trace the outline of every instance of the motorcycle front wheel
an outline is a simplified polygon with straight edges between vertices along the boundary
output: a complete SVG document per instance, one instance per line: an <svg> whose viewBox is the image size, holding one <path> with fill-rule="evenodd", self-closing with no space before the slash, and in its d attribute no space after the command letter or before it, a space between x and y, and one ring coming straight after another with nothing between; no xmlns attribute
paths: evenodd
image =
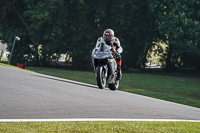
<svg viewBox="0 0 200 133"><path fill-rule="evenodd" d="M105 72L103 68L103 66L98 66L97 69L96 73L97 75L97 82L98 86L100 89L104 89L106 84Z"/></svg>
<svg viewBox="0 0 200 133"><path fill-rule="evenodd" d="M117 90L119 86L119 80L116 80L114 84L108 84L108 86L110 90Z"/></svg>

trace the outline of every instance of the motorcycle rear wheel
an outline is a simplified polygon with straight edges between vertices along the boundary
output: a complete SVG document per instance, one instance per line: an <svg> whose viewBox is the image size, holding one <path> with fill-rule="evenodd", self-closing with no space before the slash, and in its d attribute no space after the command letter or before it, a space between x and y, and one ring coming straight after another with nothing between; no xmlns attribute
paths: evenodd
<svg viewBox="0 0 200 133"><path fill-rule="evenodd" d="M96 74L97 72L97 84L100 89L104 89L106 85L106 78L104 77L105 73L104 68L103 70L103 66L98 66L97 69Z"/></svg>

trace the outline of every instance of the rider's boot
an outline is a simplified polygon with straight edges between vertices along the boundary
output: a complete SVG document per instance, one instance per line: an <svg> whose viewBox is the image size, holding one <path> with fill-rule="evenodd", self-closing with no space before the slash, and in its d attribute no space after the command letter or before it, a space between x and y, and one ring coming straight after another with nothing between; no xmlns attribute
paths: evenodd
<svg viewBox="0 0 200 133"><path fill-rule="evenodd" d="M121 80L122 75L121 66L118 66L117 70L118 70L117 76L117 80Z"/></svg>

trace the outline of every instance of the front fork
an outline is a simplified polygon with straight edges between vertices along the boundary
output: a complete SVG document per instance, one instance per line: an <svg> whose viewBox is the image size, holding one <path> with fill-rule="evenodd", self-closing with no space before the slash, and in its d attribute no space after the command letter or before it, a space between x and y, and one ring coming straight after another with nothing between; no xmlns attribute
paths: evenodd
<svg viewBox="0 0 200 133"><path fill-rule="evenodd" d="M105 75L103 76L107 79L108 67L107 65L104 65Z"/></svg>

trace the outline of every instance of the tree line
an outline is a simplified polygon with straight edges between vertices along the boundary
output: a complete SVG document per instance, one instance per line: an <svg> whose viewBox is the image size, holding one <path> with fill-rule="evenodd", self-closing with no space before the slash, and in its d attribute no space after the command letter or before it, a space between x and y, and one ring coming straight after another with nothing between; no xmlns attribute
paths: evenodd
<svg viewBox="0 0 200 133"><path fill-rule="evenodd" d="M20 42L16 42L11 63L22 62L29 60L30 65L48 65L52 59L57 59L61 54L66 53L71 57L73 68L86 69L90 67L90 57L92 50L95 46L97 40L103 33L105 29L110 28L115 31L115 36L119 38L122 46L124 50L122 54L122 66L124 69L137 68L144 68L148 57L150 57L149 51L153 51L162 56L162 61L165 62L166 69L171 70L177 68L195 69L200 71L200 37L200 26L199 22L200 18L200 1L196 0L122 0L101 0L97 1L85 0L50 0L46 1L42 0L0 0L0 35L1 33L0 40L8 44L8 50L11 51L12 45L11 45L15 36L19 36L21 38ZM167 45L166 50L161 47L160 43L163 43ZM29 44L33 45L33 49L29 47Z"/></svg>

